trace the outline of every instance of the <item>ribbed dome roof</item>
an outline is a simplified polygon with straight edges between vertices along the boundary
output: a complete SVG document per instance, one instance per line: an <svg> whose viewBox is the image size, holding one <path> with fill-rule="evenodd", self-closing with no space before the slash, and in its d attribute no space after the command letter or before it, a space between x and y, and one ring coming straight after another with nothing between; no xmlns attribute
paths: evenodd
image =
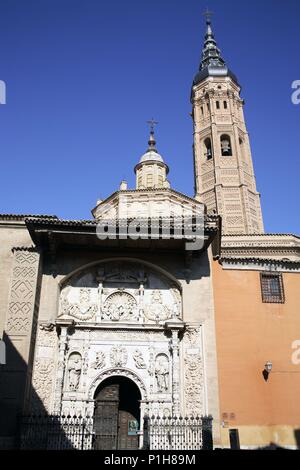
<svg viewBox="0 0 300 470"><path fill-rule="evenodd" d="M141 157L139 161L139 163L143 163L149 161L155 161L159 162L164 163L163 157L159 154L156 148L156 142L154 136L154 131L155 130L151 129L150 136L148 143L149 146L147 150Z"/></svg>
<svg viewBox="0 0 300 470"><path fill-rule="evenodd" d="M142 163L148 161L156 161L164 163L163 157L156 151L154 150L148 150L145 154L144 153L140 159L139 163Z"/></svg>

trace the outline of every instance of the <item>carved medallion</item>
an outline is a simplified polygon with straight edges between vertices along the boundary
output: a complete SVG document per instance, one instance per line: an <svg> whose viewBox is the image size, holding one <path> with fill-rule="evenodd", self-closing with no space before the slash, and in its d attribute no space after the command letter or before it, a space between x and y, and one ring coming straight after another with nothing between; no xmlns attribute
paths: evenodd
<svg viewBox="0 0 300 470"><path fill-rule="evenodd" d="M137 302L133 296L126 292L119 291L113 293L109 295L104 303L102 311L102 318L106 320L116 321L129 320L134 319L137 314Z"/></svg>

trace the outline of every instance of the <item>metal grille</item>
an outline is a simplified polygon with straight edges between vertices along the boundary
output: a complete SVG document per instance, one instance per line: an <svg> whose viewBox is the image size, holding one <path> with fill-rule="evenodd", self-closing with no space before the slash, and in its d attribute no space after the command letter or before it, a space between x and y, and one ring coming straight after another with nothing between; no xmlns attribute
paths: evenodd
<svg viewBox="0 0 300 470"><path fill-rule="evenodd" d="M144 417L144 447L153 450L198 450L206 448L212 448L212 417L154 417Z"/></svg>
<svg viewBox="0 0 300 470"><path fill-rule="evenodd" d="M281 273L260 273L261 285L262 297L262 301L266 303L284 303L285 299L284 296L283 281Z"/></svg>
<svg viewBox="0 0 300 470"><path fill-rule="evenodd" d="M20 449L56 450L71 449L86 450L92 449L93 443L93 418L89 417L75 416L34 415L30 416L22 417L20 425Z"/></svg>

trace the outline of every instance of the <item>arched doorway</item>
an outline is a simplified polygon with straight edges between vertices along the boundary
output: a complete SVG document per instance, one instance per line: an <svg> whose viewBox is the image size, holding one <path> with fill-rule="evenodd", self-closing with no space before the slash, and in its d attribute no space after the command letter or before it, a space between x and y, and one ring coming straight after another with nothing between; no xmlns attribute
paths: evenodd
<svg viewBox="0 0 300 470"><path fill-rule="evenodd" d="M99 450L132 449L139 449L139 438L138 431L140 428L140 406L141 394L136 384L131 380L126 377L118 376L114 376L106 379L100 384L95 393L95 410L94 419L95 441L95 449Z"/></svg>

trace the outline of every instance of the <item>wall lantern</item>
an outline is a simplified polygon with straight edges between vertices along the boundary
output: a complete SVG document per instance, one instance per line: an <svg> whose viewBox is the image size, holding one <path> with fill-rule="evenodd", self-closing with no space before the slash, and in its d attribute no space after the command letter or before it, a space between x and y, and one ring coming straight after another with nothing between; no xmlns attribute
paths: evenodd
<svg viewBox="0 0 300 470"><path fill-rule="evenodd" d="M264 364L264 369L262 373L265 381L267 381L269 377L269 375L272 370L273 365L271 361L267 361L265 365Z"/></svg>

